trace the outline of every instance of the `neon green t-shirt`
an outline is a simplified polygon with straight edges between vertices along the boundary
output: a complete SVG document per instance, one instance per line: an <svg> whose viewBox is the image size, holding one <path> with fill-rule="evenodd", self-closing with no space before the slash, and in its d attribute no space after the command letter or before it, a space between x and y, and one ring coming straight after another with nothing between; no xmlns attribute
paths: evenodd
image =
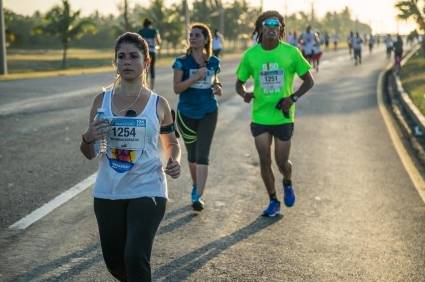
<svg viewBox="0 0 425 282"><path fill-rule="evenodd" d="M290 117L286 119L281 110L274 108L280 99L291 95L293 90L293 85L294 75L302 76L308 72L311 68L310 64L305 60L298 48L283 42L279 42L278 46L271 50L266 50L262 48L261 44L257 44L246 50L236 72L237 78L241 81L245 82L252 76L254 80L254 96L252 110L252 122L267 125L276 125L294 122L295 112L295 104L290 108Z"/></svg>

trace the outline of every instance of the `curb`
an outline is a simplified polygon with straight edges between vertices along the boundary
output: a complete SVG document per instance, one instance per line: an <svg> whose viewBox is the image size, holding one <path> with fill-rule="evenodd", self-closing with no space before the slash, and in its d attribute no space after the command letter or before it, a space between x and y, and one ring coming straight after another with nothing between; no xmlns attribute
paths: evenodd
<svg viewBox="0 0 425 282"><path fill-rule="evenodd" d="M377 103L391 140L398 155L405 169L423 202L425 204L425 180L421 171L421 164L420 164L412 151L413 144L412 139L415 139L406 121L403 116L404 105L400 102L401 98L393 101L393 96L401 96L388 82L389 77L394 64L390 63L380 73L377 84ZM410 57L406 56L406 60ZM389 103L385 102L387 99ZM388 92L388 94L383 93Z"/></svg>
<svg viewBox="0 0 425 282"><path fill-rule="evenodd" d="M421 136L425 134L425 118L410 98L408 94L404 89L399 77L393 73L393 75L399 95L401 103L403 107L406 111L411 119L415 122L414 131L414 135ZM401 64L404 65L416 52L420 47L418 44L416 47L411 50L407 56L403 59Z"/></svg>

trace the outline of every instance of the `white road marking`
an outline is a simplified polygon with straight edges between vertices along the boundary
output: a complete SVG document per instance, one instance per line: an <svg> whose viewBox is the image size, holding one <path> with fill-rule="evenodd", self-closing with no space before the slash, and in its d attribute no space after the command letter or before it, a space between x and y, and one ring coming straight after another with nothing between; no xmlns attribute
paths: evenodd
<svg viewBox="0 0 425 282"><path fill-rule="evenodd" d="M17 229L21 230L25 229L51 212L58 207L62 205L77 195L91 186L95 183L97 173L90 175L90 176L53 199L39 208L35 210L20 220L8 227L11 229Z"/></svg>
<svg viewBox="0 0 425 282"><path fill-rule="evenodd" d="M385 105L383 101L383 96L382 89L383 79L384 73L389 69L388 68L380 73L377 85L377 95L378 105L382 116L385 123L391 139L403 165L418 193L422 199L425 204L425 182L421 174L416 167L411 157L404 146L396 130L393 119Z"/></svg>

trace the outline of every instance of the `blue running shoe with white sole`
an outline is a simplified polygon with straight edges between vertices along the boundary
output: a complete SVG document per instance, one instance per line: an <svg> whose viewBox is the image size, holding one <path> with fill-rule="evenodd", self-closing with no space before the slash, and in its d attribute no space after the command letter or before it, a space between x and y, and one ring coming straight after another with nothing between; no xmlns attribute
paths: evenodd
<svg viewBox="0 0 425 282"><path fill-rule="evenodd" d="M294 205L296 198L295 193L293 188L292 183L284 183L283 187L284 193L284 202L285 206L290 207L291 207Z"/></svg>
<svg viewBox="0 0 425 282"><path fill-rule="evenodd" d="M264 210L262 216L267 217L273 217L279 214L280 214L280 209L281 203L277 200L273 200L275 199L271 200L270 201L268 207Z"/></svg>
<svg viewBox="0 0 425 282"><path fill-rule="evenodd" d="M191 193L191 200L193 204L197 199L197 189L195 185L193 185Z"/></svg>

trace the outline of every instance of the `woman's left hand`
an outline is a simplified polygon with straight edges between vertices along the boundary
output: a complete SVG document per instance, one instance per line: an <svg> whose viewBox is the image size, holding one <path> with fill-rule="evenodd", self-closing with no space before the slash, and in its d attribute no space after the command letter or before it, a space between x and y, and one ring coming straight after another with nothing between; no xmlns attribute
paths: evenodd
<svg viewBox="0 0 425 282"><path fill-rule="evenodd" d="M168 161L165 169L165 173L169 175L171 177L175 179L179 177L180 175L180 164L178 161L174 160L170 157Z"/></svg>
<svg viewBox="0 0 425 282"><path fill-rule="evenodd" d="M217 83L214 83L212 89L213 94L219 96L223 95L222 94L222 88L221 84Z"/></svg>

